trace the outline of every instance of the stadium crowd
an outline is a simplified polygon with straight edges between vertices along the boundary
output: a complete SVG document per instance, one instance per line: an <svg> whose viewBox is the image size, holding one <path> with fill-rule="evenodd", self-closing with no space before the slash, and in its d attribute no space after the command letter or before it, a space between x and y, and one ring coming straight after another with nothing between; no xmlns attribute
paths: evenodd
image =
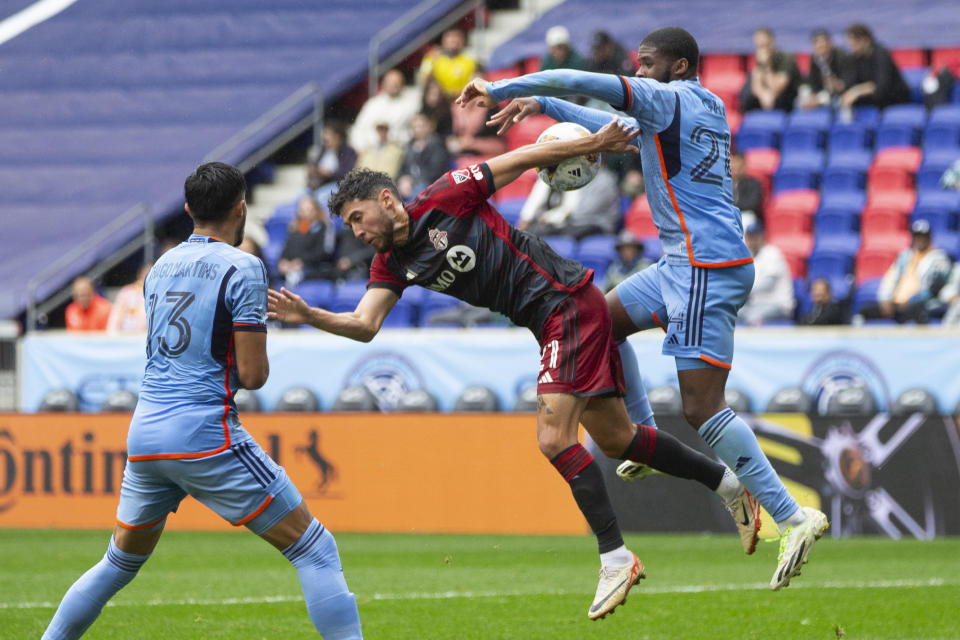
<svg viewBox="0 0 960 640"><path fill-rule="evenodd" d="M756 285L738 320L747 325L936 322L960 327L960 187L948 186L949 168L960 155L960 94L952 89L960 58L939 60L924 50L888 51L862 23L845 28L845 49L823 28L811 32L811 54L781 51L770 28L755 29L752 55L706 54L701 61L700 81L724 101L733 136L730 164L734 203L742 210L746 241L756 259ZM495 79L543 69L567 68L630 75L636 65L629 48L602 30L592 34L589 52L578 52L565 25L556 25L546 30L542 57L490 73L465 51L466 35L458 26L447 30L415 70L391 69L382 76L379 92L362 104L352 123L327 120L320 145L309 149L304 189L294 202L276 209L265 247L248 242L248 250L264 257L273 282L299 291L322 282L312 303L331 302L334 284L366 279L372 252L325 209L338 179L356 166L383 171L395 180L404 199L413 197L448 169L465 166L534 140L547 123L540 117L529 118L502 137L484 123L493 112L480 107L452 108L452 100L474 75ZM650 215L637 155L606 157L600 174L584 189L559 194L529 174L493 197L496 207L510 223L546 238L558 252L594 268L597 282L606 289L661 255ZM81 293L68 313L68 329L104 329L107 300ZM470 315L477 322L502 322L502 318ZM424 314L415 324L431 324Z"/></svg>

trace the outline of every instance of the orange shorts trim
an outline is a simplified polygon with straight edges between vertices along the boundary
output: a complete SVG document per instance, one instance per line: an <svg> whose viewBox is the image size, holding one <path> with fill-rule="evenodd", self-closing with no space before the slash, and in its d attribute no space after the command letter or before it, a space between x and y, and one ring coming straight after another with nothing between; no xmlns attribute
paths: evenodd
<svg viewBox="0 0 960 640"><path fill-rule="evenodd" d="M149 523L141 525L131 525L123 522L119 520L116 521L119 526L128 530L141 530L150 528L165 521L166 517L165 515L164 517L156 521Z"/></svg>
<svg viewBox="0 0 960 640"><path fill-rule="evenodd" d="M732 368L732 364L725 363L709 357L705 355L701 354L699 358L707 363L720 368L728 370Z"/></svg>
<svg viewBox="0 0 960 640"><path fill-rule="evenodd" d="M273 500L273 496L269 496L256 510L249 515L239 521L230 523L234 526L241 526L246 524L262 513Z"/></svg>

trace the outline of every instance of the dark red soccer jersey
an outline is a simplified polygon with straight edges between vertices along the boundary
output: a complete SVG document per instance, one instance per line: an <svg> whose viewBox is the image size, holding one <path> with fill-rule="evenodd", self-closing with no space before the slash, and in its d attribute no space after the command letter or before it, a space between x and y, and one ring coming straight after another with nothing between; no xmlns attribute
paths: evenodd
<svg viewBox="0 0 960 640"><path fill-rule="evenodd" d="M386 287L400 295L405 287L415 284L451 295L470 304L502 313L518 325L528 327L538 338L549 313L573 292L591 281L592 271L575 261L562 258L538 237L511 227L487 201L494 189L492 174L485 163L447 172L405 207L410 217L411 231L407 243L374 257L368 287Z"/></svg>

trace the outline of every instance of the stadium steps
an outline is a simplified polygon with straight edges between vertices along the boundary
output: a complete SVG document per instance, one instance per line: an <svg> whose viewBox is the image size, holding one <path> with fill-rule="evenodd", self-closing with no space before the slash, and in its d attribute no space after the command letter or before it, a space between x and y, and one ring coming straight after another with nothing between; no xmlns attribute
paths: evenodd
<svg viewBox="0 0 960 640"><path fill-rule="evenodd" d="M277 206L295 200L305 187L306 179L306 165L302 164L276 165L272 181L258 183L252 190L252 194L248 201L248 212L247 233L262 246L266 243L266 233L265 226L266 222L273 214Z"/></svg>

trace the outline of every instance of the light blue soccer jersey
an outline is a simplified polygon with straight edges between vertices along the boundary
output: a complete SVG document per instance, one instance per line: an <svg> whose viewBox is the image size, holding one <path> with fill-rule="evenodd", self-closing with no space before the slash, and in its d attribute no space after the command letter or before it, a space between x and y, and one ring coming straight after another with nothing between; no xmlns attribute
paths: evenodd
<svg viewBox="0 0 960 640"><path fill-rule="evenodd" d="M239 385L232 337L235 331L266 331L267 295L267 274L262 262L257 258L209 236L192 235L188 240L163 255L148 273L144 287L148 329L146 352L148 359L137 405L128 434L128 453L131 460L162 458L195 458L222 452L230 445L251 438L240 425L233 396Z"/></svg>
<svg viewBox="0 0 960 640"><path fill-rule="evenodd" d="M752 257L744 242L740 211L733 205L730 169L730 134L723 103L694 79L662 83L651 79L565 70L551 70L487 84L491 98L499 102L513 97L582 95L596 98L633 117L641 130L639 144L647 196L665 255L685 258L694 267L725 267L752 262ZM543 113L557 120L577 122L595 132L610 120L611 114L551 98L540 98Z"/></svg>

